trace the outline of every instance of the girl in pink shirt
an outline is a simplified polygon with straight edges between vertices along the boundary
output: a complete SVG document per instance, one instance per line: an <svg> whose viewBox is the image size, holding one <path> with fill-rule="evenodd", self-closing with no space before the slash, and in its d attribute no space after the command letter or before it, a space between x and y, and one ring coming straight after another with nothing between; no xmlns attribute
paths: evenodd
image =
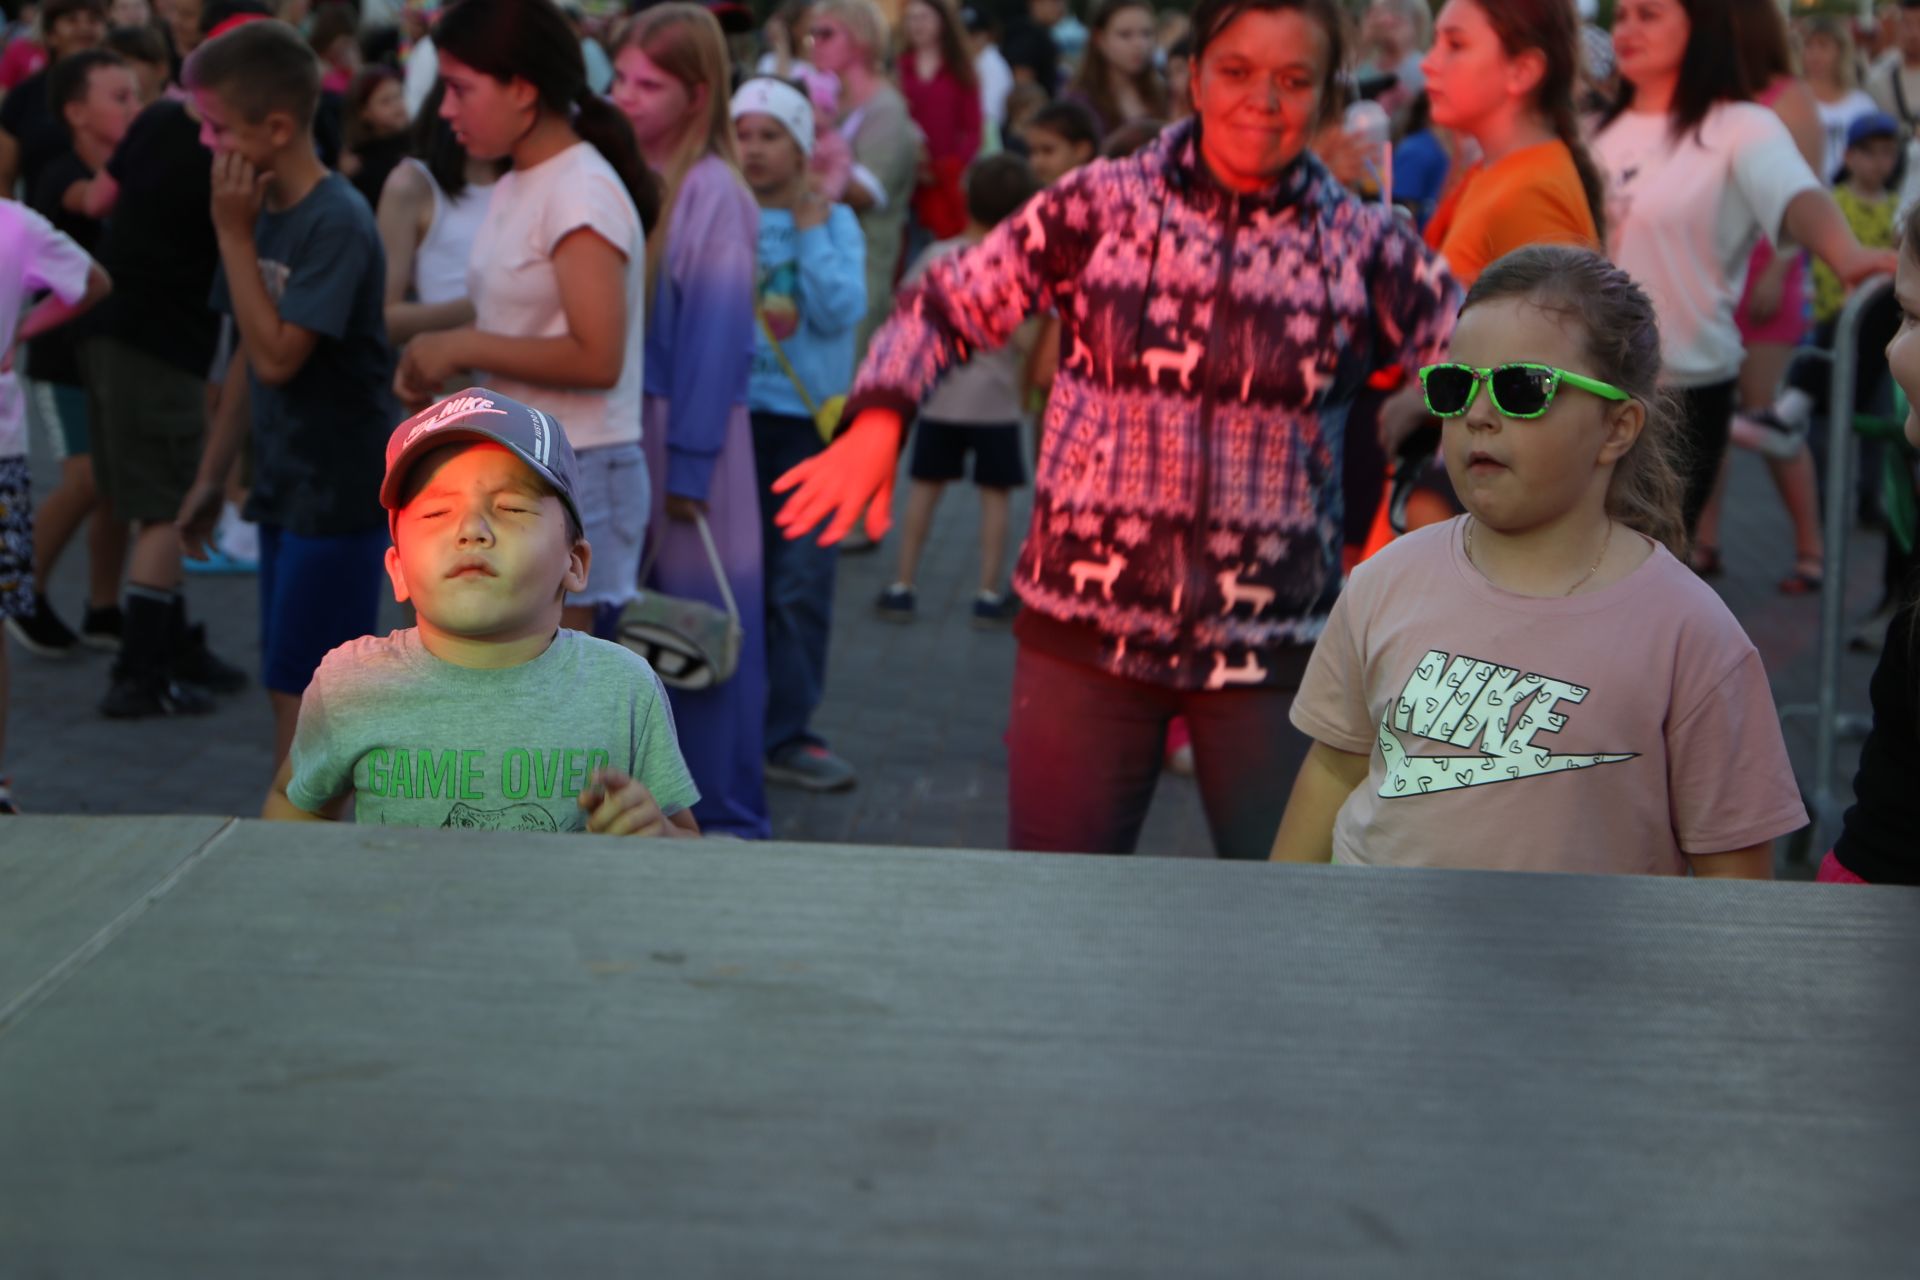
<svg viewBox="0 0 1920 1280"><path fill-rule="evenodd" d="M1467 868L1771 877L1773 840L1806 823L1765 673L1755 648L1720 599L1675 556L1684 549L1680 476L1669 454L1673 423L1658 391L1660 342L1651 302L1626 274L1586 249L1532 245L1485 269L1463 305L1447 362L1420 371L1428 408L1443 420L1443 458L1467 514L1403 537L1355 570L1318 641L1291 717L1316 742L1297 779L1274 846L1274 859Z"/></svg>

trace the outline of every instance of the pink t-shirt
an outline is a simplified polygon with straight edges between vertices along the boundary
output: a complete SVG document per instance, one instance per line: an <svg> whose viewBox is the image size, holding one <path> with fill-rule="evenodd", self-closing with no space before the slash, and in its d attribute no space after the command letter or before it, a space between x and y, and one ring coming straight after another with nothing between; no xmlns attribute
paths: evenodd
<svg viewBox="0 0 1920 1280"><path fill-rule="evenodd" d="M1685 853L1722 853L1779 837L1806 823L1763 664L1740 625L1713 591L1660 546L1630 575L1594 592L1553 600L1516 595L1492 585L1463 555L1463 517L1403 537L1355 570L1318 643L1291 715L1298 728L1332 748L1370 755L1369 776L1341 808L1333 833L1334 860L1339 863L1599 873L1686 874Z"/></svg>

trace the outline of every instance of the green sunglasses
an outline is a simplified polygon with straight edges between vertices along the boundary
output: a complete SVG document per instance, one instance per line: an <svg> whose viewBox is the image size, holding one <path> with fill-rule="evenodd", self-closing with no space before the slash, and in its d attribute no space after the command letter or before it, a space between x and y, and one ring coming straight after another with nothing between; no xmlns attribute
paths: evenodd
<svg viewBox="0 0 1920 1280"><path fill-rule="evenodd" d="M1562 382L1614 402L1632 399L1629 393L1609 384L1551 366L1531 363L1511 363L1484 369L1452 363L1427 366L1418 371L1428 411L1441 418L1464 416L1477 396L1480 382L1486 381L1495 410L1513 419L1535 419L1545 414Z"/></svg>

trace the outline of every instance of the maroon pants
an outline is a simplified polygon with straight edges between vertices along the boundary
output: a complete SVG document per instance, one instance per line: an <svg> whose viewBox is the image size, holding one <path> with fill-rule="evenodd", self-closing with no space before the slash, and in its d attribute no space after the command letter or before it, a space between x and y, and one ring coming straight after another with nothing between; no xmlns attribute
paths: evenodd
<svg viewBox="0 0 1920 1280"><path fill-rule="evenodd" d="M1115 676L1093 667L1050 656L1023 644L1017 655L1008 739L1010 772L1010 849L1119 854L1133 853L1162 768L1168 723L1178 714L1189 720L1197 777L1216 853L1224 858L1267 859L1296 774L1311 744L1288 720L1294 689L1275 688L1183 692Z"/></svg>

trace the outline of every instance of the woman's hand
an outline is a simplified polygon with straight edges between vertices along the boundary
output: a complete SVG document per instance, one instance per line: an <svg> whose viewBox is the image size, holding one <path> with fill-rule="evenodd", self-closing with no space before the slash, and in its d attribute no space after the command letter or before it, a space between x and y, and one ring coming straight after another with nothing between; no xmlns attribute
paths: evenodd
<svg viewBox="0 0 1920 1280"><path fill-rule="evenodd" d="M825 451L793 467L773 482L774 494L792 493L774 519L789 541L804 537L825 520L828 525L818 541L827 547L838 543L853 527L863 510L867 513L866 530L872 541L879 542L890 527L890 510L903 426L901 416L891 410L869 409L861 412Z"/></svg>

